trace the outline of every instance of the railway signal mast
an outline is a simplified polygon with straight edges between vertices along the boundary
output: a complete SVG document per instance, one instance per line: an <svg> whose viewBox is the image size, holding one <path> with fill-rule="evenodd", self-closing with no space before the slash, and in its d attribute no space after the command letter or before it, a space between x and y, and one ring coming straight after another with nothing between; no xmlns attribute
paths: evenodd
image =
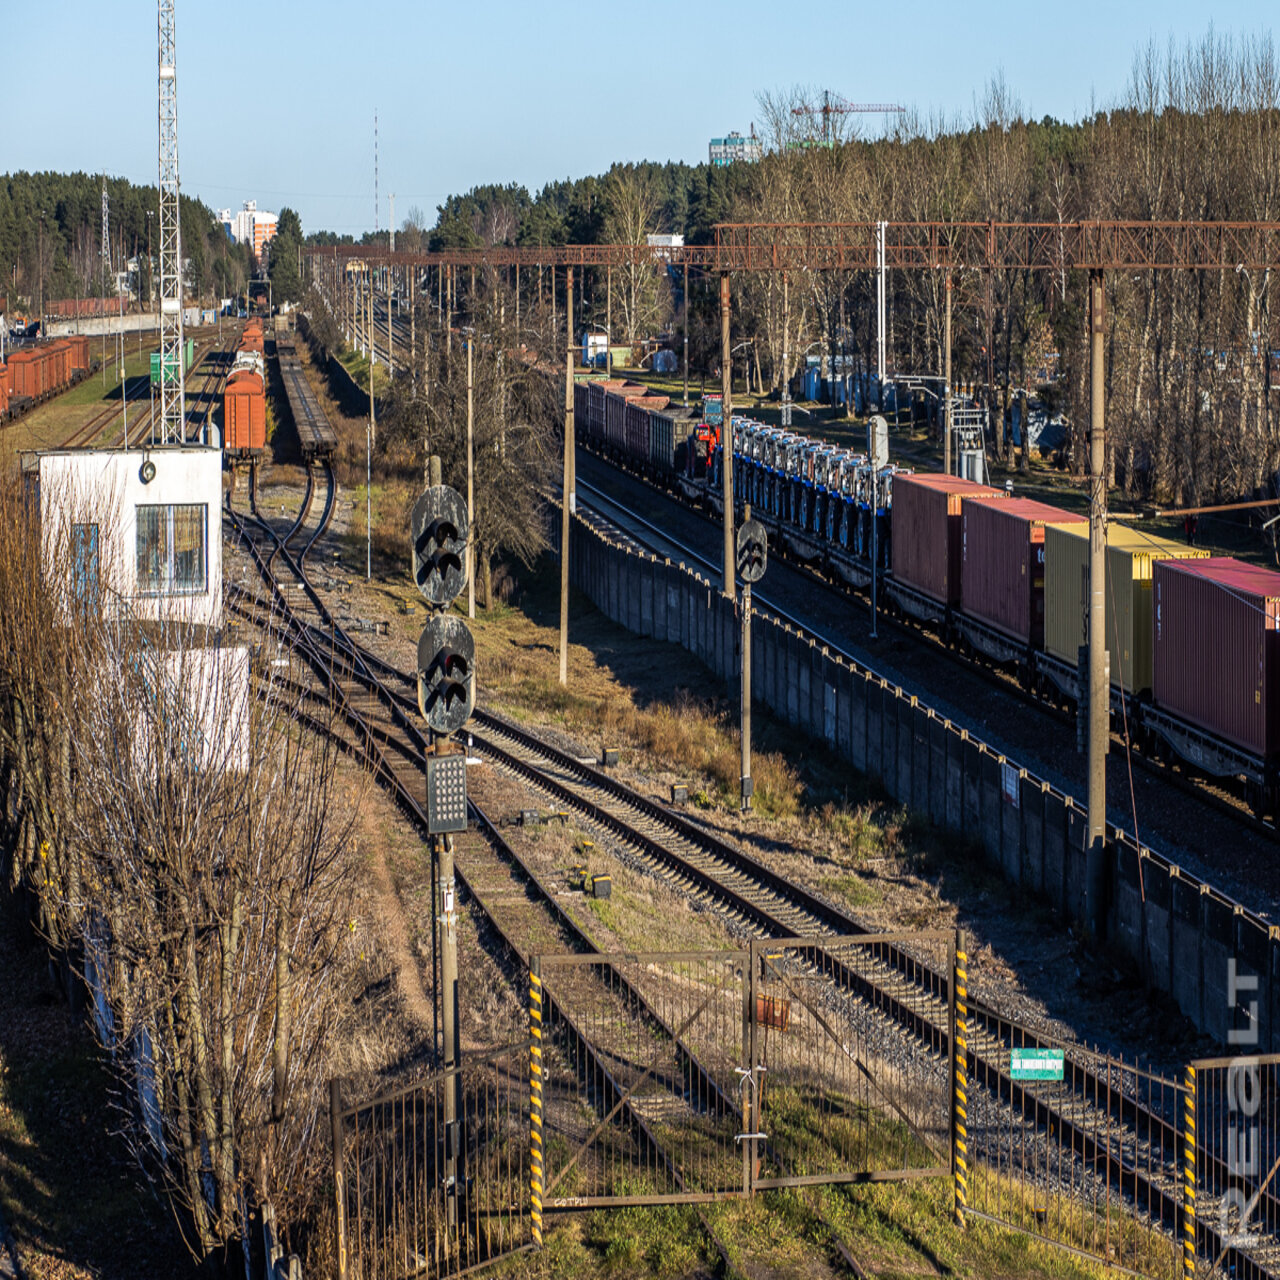
<svg viewBox="0 0 1280 1280"><path fill-rule="evenodd" d="M159 190L160 250L159 256L160 346L158 402L161 441L185 443L185 409L183 355L182 270L177 119L175 0L158 0Z"/></svg>

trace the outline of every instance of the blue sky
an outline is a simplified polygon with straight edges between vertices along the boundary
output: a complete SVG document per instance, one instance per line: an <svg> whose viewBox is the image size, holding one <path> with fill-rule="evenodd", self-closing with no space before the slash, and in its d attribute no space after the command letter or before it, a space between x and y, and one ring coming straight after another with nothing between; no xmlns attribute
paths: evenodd
<svg viewBox="0 0 1280 1280"><path fill-rule="evenodd" d="M181 187L216 208L256 198L262 208L295 207L308 230L321 227L357 234L373 225L373 115L379 116L379 226L388 225L387 193L396 192L396 222L415 204L432 220L443 196L485 182L518 181L535 191L548 180L604 171L613 160L704 160L709 136L746 128L758 115L756 94L797 84L826 87L858 102L889 101L967 119L988 78L1000 72L1029 115L1073 119L1122 95L1139 44L1202 38L1208 29L1235 36L1265 33L1268 8L1254 3L1039 3L781 4L759 0L683 5L657 0L635 7L544 2L433 5L416 0L317 0L244 6L177 0ZM6 105L0 169L102 170L141 181L156 181L156 7L144 0L60 0L54 24L47 5L11 5L5 21Z"/></svg>

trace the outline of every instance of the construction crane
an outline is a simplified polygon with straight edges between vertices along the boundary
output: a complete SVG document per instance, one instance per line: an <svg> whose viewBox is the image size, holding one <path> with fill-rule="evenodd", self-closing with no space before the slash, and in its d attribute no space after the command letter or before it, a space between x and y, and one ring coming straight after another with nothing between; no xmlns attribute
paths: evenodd
<svg viewBox="0 0 1280 1280"><path fill-rule="evenodd" d="M824 89L821 105L807 104L792 108L792 115L822 116L822 145L828 147L833 146L833 136L831 122L831 116L853 113L877 113L882 114L903 113L906 109L896 104L882 104L852 103ZM812 141L807 145L813 145Z"/></svg>

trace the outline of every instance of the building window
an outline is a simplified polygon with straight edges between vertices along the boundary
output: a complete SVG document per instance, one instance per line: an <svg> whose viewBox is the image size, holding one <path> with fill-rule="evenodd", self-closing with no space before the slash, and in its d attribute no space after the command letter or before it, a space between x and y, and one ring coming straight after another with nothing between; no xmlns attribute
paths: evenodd
<svg viewBox="0 0 1280 1280"><path fill-rule="evenodd" d="M73 595L78 604L90 611L96 610L99 602L99 526L95 523L73 523L71 527L71 541L73 584Z"/></svg>
<svg viewBox="0 0 1280 1280"><path fill-rule="evenodd" d="M183 505L138 505L137 510L137 591L143 596L203 594L207 589L207 505L187 504Z"/></svg>

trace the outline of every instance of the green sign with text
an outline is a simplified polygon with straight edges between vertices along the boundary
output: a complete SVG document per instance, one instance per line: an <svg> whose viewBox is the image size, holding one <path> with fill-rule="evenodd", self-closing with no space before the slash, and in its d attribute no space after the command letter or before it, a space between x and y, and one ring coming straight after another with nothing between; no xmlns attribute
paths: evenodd
<svg viewBox="0 0 1280 1280"><path fill-rule="evenodd" d="M1039 1048L1014 1048L1012 1052L1011 1071L1011 1078L1015 1080L1061 1081L1064 1077L1064 1051Z"/></svg>

